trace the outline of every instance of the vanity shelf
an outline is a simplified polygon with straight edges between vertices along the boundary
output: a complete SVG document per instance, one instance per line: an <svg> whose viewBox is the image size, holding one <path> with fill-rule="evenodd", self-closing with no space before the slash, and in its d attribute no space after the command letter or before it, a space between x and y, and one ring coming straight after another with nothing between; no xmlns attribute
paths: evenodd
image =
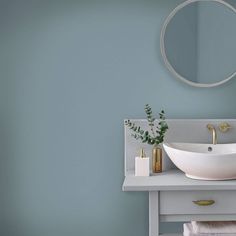
<svg viewBox="0 0 236 236"><path fill-rule="evenodd" d="M159 222L179 222L195 220L198 221L219 221L236 220L236 180L224 181L204 181L187 178L184 173L177 169L173 169L153 176L145 177L135 177L133 172L127 173L123 185L123 191L144 191L149 192L149 236L159 236ZM202 200L209 202L206 206L195 204ZM163 236L178 236L183 234L163 234Z"/></svg>
<svg viewBox="0 0 236 236"><path fill-rule="evenodd" d="M177 169L173 169L171 170L165 171L159 174L147 177L135 177L133 171L128 172L125 178L123 185L123 191L166 191L183 190L181 191L190 190L229 190L236 190L236 180L224 181L201 181L187 178L183 172Z"/></svg>

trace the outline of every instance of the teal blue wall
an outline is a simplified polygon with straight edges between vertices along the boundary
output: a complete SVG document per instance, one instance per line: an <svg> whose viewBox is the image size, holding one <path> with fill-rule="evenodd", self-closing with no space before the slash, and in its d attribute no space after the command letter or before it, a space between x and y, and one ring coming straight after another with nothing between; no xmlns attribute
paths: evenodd
<svg viewBox="0 0 236 236"><path fill-rule="evenodd" d="M176 13L173 19L169 22L165 33L165 37L164 41L165 45L165 50L167 58L172 67L185 78L187 78L193 82L198 83L198 14L198 3L193 3L195 4L190 4L186 6Z"/></svg>
<svg viewBox="0 0 236 236"><path fill-rule="evenodd" d="M0 184L1 188L0 201L0 234L8 236L126 236L145 236L148 231L148 197L146 193L127 193L121 191L123 179L123 118L144 118L143 106L147 103L151 104L155 113L164 108L169 118L236 118L235 98L236 82L232 81L220 87L209 89L197 89L184 84L173 78L165 68L160 56L159 45L160 30L164 19L181 0L124 0L76 1L2 0L0 7L0 97L1 114L0 119Z"/></svg>
<svg viewBox="0 0 236 236"><path fill-rule="evenodd" d="M203 83L207 81L209 83L220 81L224 78L227 78L235 72L236 64L236 43L235 45L236 39L235 25L236 23L236 15L231 9L226 7L221 4L214 2L199 2L198 5L198 49L198 81Z"/></svg>

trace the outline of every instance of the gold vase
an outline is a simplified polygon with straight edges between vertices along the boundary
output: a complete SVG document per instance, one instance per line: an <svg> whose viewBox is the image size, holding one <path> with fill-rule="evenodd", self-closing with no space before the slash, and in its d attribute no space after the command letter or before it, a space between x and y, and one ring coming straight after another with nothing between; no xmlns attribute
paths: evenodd
<svg viewBox="0 0 236 236"><path fill-rule="evenodd" d="M152 169L153 173L158 173L162 172L162 149L158 146L154 146L152 150Z"/></svg>

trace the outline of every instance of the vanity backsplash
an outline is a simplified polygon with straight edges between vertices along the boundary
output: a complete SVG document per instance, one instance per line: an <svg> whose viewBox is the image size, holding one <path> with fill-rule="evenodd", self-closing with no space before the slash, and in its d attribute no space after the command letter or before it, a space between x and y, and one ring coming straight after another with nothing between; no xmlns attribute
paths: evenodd
<svg viewBox="0 0 236 236"><path fill-rule="evenodd" d="M167 121L169 128L166 134L164 142L175 142L198 143L212 143L212 135L207 128L207 124L212 124L216 128L217 136L218 143L236 143L236 119L167 119ZM131 131L124 125L125 145L125 176L129 173L134 171L135 160L135 156L139 155L140 148L144 148L147 156L151 157L152 147L151 145L141 143L141 142L134 139L131 135ZM174 168L176 168L169 158L163 149L163 171ZM141 119L129 119L135 122L139 126L143 127L145 129L149 130L148 121ZM220 132L219 127L220 123L221 124L225 122L227 122L231 128L226 132Z"/></svg>

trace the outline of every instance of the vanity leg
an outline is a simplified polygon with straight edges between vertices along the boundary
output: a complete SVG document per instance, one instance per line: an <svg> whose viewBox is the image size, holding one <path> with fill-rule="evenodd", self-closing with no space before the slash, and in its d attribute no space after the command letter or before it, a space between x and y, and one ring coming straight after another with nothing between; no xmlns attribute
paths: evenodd
<svg viewBox="0 0 236 236"><path fill-rule="evenodd" d="M149 192L149 236L159 236L159 192L157 191L153 191L155 192Z"/></svg>

